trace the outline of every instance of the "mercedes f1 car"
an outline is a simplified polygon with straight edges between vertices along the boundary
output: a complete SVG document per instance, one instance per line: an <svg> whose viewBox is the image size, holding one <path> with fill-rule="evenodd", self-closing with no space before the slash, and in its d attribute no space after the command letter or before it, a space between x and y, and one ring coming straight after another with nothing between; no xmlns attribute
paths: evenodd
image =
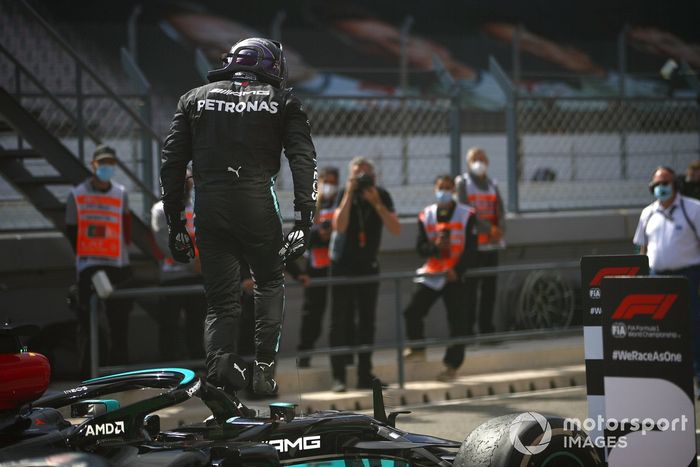
<svg viewBox="0 0 700 467"><path fill-rule="evenodd" d="M546 428L540 421L513 424L514 416L499 417L479 426L462 442L406 432L396 427L397 411L386 415L379 382L374 389L374 416L336 411L324 411L302 416L296 415L294 404L276 403L269 406L269 413L258 414L235 397L208 383L188 369L164 368L133 371L90 379L70 389L40 397L48 386L49 365L45 357L22 350L9 352L0 354L0 466L32 465L139 466L290 466L329 467L352 466L402 467L407 466L590 466L602 465L594 448L565 449L558 440L565 435L586 436L582 433L565 432L560 417L546 417ZM200 423L162 431L157 411L186 401L198 397L212 412L212 416ZM142 388L156 389L155 395L124 406L109 395ZM17 329L0 328L0 340L14 337Z"/></svg>

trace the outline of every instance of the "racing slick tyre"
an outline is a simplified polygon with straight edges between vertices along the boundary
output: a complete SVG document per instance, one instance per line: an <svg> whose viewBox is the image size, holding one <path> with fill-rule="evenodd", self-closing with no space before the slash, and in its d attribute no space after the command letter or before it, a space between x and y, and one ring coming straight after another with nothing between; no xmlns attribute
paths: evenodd
<svg viewBox="0 0 700 467"><path fill-rule="evenodd" d="M534 412L527 412L519 414L512 414L495 418L483 423L471 432L462 444L455 458L453 467L587 467L602 466L603 464L595 448L591 446L586 433L581 430L564 430L564 419L558 417L544 416Z"/></svg>

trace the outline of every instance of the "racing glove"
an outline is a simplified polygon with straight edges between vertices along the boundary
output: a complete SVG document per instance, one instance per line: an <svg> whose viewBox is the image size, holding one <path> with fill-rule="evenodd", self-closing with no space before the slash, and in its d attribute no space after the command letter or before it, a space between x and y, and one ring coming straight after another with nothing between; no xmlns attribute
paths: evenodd
<svg viewBox="0 0 700 467"><path fill-rule="evenodd" d="M295 211L295 223L293 228L286 236L282 247L278 252L285 262L290 262L295 260L303 254L308 244L309 234L310 229L313 223L314 214L312 210L306 210L302 211Z"/></svg>
<svg viewBox="0 0 700 467"><path fill-rule="evenodd" d="M187 263L195 257L195 248L189 233L186 228L186 219L183 213L166 213L166 219L168 224L169 232L168 245L172 256L175 261L182 263Z"/></svg>

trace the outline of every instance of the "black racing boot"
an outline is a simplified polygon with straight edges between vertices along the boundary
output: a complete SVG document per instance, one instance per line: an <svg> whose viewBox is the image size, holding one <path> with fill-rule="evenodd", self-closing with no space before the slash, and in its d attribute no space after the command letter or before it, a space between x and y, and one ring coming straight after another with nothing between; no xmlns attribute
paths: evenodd
<svg viewBox="0 0 700 467"><path fill-rule="evenodd" d="M250 378L250 372L245 361L236 355L231 353L220 355L216 366L214 378L209 377L209 382L224 388L225 391L234 393L245 388Z"/></svg>
<svg viewBox="0 0 700 467"><path fill-rule="evenodd" d="M252 418L256 416L256 411L245 406L237 397L235 393L229 392L220 387L216 387L205 381L198 393L199 396L212 412L215 419L220 425L224 425L227 420L232 417L237 417Z"/></svg>
<svg viewBox="0 0 700 467"><path fill-rule="evenodd" d="M274 369L275 361L269 362L269 363L262 361L255 360L254 367L252 389L254 393L265 395L275 395L278 391L278 385L274 377Z"/></svg>

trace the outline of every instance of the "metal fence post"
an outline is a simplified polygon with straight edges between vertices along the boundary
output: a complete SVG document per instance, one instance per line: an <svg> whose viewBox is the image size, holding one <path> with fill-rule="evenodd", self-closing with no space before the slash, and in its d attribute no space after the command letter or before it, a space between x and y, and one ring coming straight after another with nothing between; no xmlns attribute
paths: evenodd
<svg viewBox="0 0 700 467"><path fill-rule="evenodd" d="M697 76L697 74L693 71L685 60L681 60L679 66L679 72L681 77L683 77L686 83L695 94L696 114L698 128L698 136L700 137L700 81ZM700 147L700 139L699 140L699 149ZM700 156L700 148L698 153Z"/></svg>
<svg viewBox="0 0 700 467"><path fill-rule="evenodd" d="M78 151L79 157L82 163L85 163L84 135L85 131L84 127L83 110L82 79L82 70L80 64L76 60L75 64L76 70L76 116L78 135Z"/></svg>
<svg viewBox="0 0 700 467"><path fill-rule="evenodd" d="M461 119L460 94L456 92L456 95L452 97L451 101L450 124L450 162L451 174L455 176L461 173Z"/></svg>
<svg viewBox="0 0 700 467"><path fill-rule="evenodd" d="M90 346L90 374L93 378L98 376L99 358L99 317L98 313L100 300L96 293L93 293L90 298L90 304L89 308L90 314L89 318Z"/></svg>
<svg viewBox="0 0 700 467"><path fill-rule="evenodd" d="M120 53L122 67L139 94L141 101L139 107L139 113L141 118L146 125L151 125L151 107L150 102L151 88L150 84L136 62L135 57L131 55L129 51L122 47ZM142 170L142 179L145 185L152 194L155 194L154 185L153 145L147 127L139 125L136 132L140 134L140 146ZM151 202L148 196L143 196L143 211L146 218L150 212Z"/></svg>
<svg viewBox="0 0 700 467"><path fill-rule="evenodd" d="M521 58L520 49L522 33L524 29L522 23L518 23L515 29L513 37L512 46L512 74L514 83L519 83L521 80Z"/></svg>
<svg viewBox="0 0 700 467"><path fill-rule="evenodd" d="M282 26L287 16L285 10L278 10L273 20L271 27L271 38L276 41L282 41Z"/></svg>
<svg viewBox="0 0 700 467"><path fill-rule="evenodd" d="M142 5L137 5L133 7L133 8L129 17L127 21L127 37L128 49L135 62L137 62L138 50L138 27L137 23L138 19L141 14L142 10Z"/></svg>
<svg viewBox="0 0 700 467"><path fill-rule="evenodd" d="M194 53L194 65L197 72L200 78L204 83L208 83L207 77L208 71L212 69L212 65L211 64L204 53L200 48L195 48Z"/></svg>
<svg viewBox="0 0 700 467"><path fill-rule="evenodd" d="M489 69L504 93L506 100L506 121L507 143L508 175L508 210L511 212L519 212L519 197L518 193L519 173L518 166L519 138L517 125L518 95L516 88L495 58L492 55L489 59Z"/></svg>
<svg viewBox="0 0 700 467"><path fill-rule="evenodd" d="M628 146L627 142L626 113L628 107L625 98L626 91L625 87L626 65L626 37L628 26L624 25L618 36L617 46L618 58L619 88L619 102L620 116L619 120L620 142L620 178L624 180L628 179Z"/></svg>
<svg viewBox="0 0 700 467"><path fill-rule="evenodd" d="M401 140L401 179L404 186L409 184L409 165L408 148L409 132L407 126L405 112L405 102L408 92L408 45L409 33L414 20L412 16L407 16L403 21L400 32L400 54L399 85L401 90L400 113L402 119Z"/></svg>
<svg viewBox="0 0 700 467"><path fill-rule="evenodd" d="M515 213L519 212L519 172L518 167L519 137L517 125L517 110L518 103L517 98L514 94L507 97L509 98L506 107L507 152L508 166L508 210Z"/></svg>
<svg viewBox="0 0 700 467"><path fill-rule="evenodd" d="M394 280L395 284L395 323L397 347L398 380L399 388L403 389L405 384L405 373L403 352L405 345L403 319L401 301L401 278L397 278Z"/></svg>
<svg viewBox="0 0 700 467"><path fill-rule="evenodd" d="M15 64L15 90L17 99L21 104L21 72L17 64ZM17 132L17 145L19 150L23 149L23 140L21 135Z"/></svg>

